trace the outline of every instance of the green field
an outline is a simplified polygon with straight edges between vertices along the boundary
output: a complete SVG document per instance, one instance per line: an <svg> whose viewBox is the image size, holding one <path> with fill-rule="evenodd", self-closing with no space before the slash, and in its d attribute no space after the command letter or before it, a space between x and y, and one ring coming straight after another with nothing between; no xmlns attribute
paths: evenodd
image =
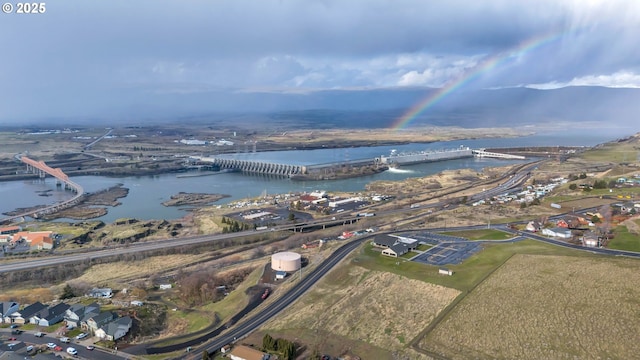
<svg viewBox="0 0 640 360"><path fill-rule="evenodd" d="M499 230L489 229L481 229L477 230L461 231L450 232L446 232L442 234L466 238L470 240L502 240L509 239L513 237L513 235Z"/></svg>
<svg viewBox="0 0 640 360"><path fill-rule="evenodd" d="M609 243L607 247L611 249L633 251L640 252L640 236L629 232L626 226L618 226L615 230L615 237Z"/></svg>
<svg viewBox="0 0 640 360"><path fill-rule="evenodd" d="M462 291L469 291L493 271L515 254L558 255L585 257L592 257L597 256L590 253L556 246L532 240L526 240L515 243L500 243L483 245L483 250L473 255L461 264L446 266L454 272L454 276L443 276L438 274L439 266L433 266L385 256L374 250L370 243L360 248L359 254L351 261L357 265L373 270L395 273L406 277L449 287Z"/></svg>

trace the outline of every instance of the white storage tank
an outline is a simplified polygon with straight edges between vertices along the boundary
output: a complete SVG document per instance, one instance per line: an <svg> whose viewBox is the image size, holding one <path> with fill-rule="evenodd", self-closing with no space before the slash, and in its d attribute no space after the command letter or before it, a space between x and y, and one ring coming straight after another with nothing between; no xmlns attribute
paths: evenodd
<svg viewBox="0 0 640 360"><path fill-rule="evenodd" d="M273 270L278 271L282 271L291 272L299 270L301 266L301 255L297 253L293 252L280 252L272 255L271 260L271 266Z"/></svg>

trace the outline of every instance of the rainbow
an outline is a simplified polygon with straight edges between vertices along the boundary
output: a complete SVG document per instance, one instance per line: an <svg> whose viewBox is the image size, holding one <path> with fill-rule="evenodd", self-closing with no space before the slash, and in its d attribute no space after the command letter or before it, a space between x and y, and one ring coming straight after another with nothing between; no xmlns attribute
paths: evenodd
<svg viewBox="0 0 640 360"><path fill-rule="evenodd" d="M563 32L553 31L527 40L507 51L499 53L491 57L486 58L472 69L461 76L449 82L412 107L402 116L393 122L390 128L394 130L399 130L406 127L421 113L429 108L443 98L454 92L480 75L493 69L509 59L521 56L538 48L562 37Z"/></svg>

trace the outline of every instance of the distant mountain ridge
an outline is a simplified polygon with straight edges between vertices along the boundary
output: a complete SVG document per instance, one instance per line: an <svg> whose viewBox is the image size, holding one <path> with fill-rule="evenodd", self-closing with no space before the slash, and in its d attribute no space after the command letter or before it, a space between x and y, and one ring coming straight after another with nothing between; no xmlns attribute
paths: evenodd
<svg viewBox="0 0 640 360"><path fill-rule="evenodd" d="M221 90L182 92L174 88L130 88L103 96L104 101L98 111L95 107L96 100L85 102L92 105L87 107L77 104L73 107L59 105L48 109L47 116L34 114L26 122L32 123L58 121L66 119L81 125L87 117L94 123L103 119L111 124L173 121L177 118L190 119L195 122L223 122L227 119L237 119L239 114L246 119L253 117L257 120L276 123L298 121L301 126L328 127L382 128L390 126L408 110L438 90L430 88L400 88L349 90L323 90L295 93L256 91L252 92ZM585 122L601 122L605 125L628 126L638 129L637 117L640 112L640 89L591 87L567 87L553 90L540 90L525 88L509 88L494 90L461 91L452 93L419 114L410 125L458 126L471 128L480 127L524 126L529 124L566 122L579 124ZM4 121L16 118L2 117ZM86 94L90 97L97 94Z"/></svg>

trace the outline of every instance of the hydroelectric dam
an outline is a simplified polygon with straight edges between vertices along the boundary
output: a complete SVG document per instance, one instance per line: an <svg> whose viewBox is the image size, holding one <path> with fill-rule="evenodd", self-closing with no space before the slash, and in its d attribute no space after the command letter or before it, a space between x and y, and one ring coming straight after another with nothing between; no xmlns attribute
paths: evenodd
<svg viewBox="0 0 640 360"><path fill-rule="evenodd" d="M246 173L263 174L287 177L295 177L326 173L347 167L352 168L366 167L379 168L387 168L391 166L398 166L429 162L442 161L471 157L488 157L506 159L525 159L524 156L506 154L502 153L488 152L483 149L471 149L467 147L462 147L453 149L437 151L425 151L405 153L399 153L392 151L390 155L366 159L352 160L310 165L297 165L255 160L237 159L232 155L206 156L192 156L187 160L191 164L205 164L225 169L237 170Z"/></svg>

